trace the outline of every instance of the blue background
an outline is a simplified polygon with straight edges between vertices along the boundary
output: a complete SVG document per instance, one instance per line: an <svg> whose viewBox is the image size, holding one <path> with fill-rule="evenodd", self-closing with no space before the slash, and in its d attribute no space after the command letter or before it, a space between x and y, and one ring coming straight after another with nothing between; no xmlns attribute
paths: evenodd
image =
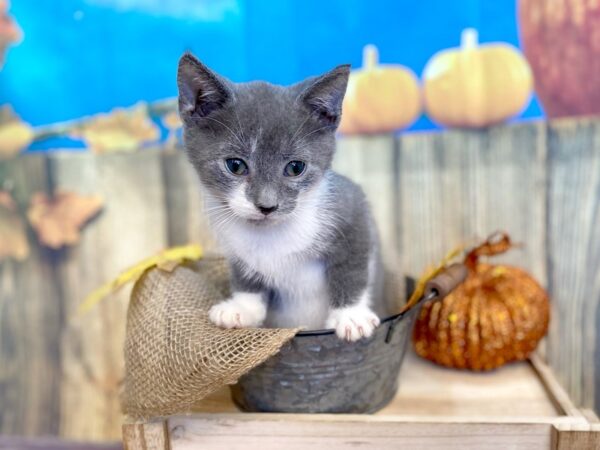
<svg viewBox="0 0 600 450"><path fill-rule="evenodd" d="M381 62L405 64L420 76L427 61L437 50L458 45L461 30L466 27L477 27L481 42L504 41L519 47L515 0L428 0L422 1L362 0L303 0L281 1L221 0L14 0L10 11L25 33L25 39L20 45L9 50L6 64L0 74L0 103L10 103L23 119L35 125L61 121L108 110L116 106L128 106L140 100L152 101L176 95L175 75L178 58L183 51L190 50L212 68L235 81L262 79L277 83L288 84L346 62L359 67L363 44L372 43L379 47ZM538 103L534 98L522 117L538 117L542 114ZM436 127L423 116L411 130Z"/></svg>

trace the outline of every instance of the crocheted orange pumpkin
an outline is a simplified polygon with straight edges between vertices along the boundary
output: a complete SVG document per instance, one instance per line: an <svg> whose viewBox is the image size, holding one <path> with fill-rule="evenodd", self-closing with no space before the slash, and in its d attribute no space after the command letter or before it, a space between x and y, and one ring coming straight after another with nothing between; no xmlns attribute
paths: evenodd
<svg viewBox="0 0 600 450"><path fill-rule="evenodd" d="M493 369L511 361L525 359L536 347L539 341L547 332L549 320L549 305L547 293L529 274L519 268L503 265L492 265L479 262L479 257L495 255L506 251L512 246L508 234L493 235L485 242L468 253L464 262L470 272L465 281L441 301L426 302L423 306L414 328L413 339L417 354L436 363L450 367L471 369L476 371Z"/></svg>

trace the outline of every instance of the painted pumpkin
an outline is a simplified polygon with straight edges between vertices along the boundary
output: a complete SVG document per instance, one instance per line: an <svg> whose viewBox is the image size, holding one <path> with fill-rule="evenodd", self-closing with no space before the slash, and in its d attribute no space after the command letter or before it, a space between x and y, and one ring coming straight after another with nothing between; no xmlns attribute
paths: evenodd
<svg viewBox="0 0 600 450"><path fill-rule="evenodd" d="M376 47L372 45L366 45L363 51L363 68L351 72L347 91L343 105L343 111L339 131L346 134L386 132L406 127L414 122L421 112L421 99L418 81L414 73L409 69L399 65L378 65L378 52Z"/></svg>
<svg viewBox="0 0 600 450"><path fill-rule="evenodd" d="M435 54L427 63L423 75L423 84L425 108L428 116L434 121L446 126L478 128L501 122L520 113L529 103L532 92L532 76L528 63L519 51L511 45L503 43L490 43L479 46L477 31L473 29L466 29L462 32L460 48L446 49Z"/></svg>
<svg viewBox="0 0 600 450"><path fill-rule="evenodd" d="M501 235L499 240L492 237L469 253L465 260L469 273L465 281L442 301L425 303L417 319L413 334L413 340L417 354L436 363L450 367L479 371L493 369L511 361L525 359L536 347L539 341L547 332L549 320L549 305L547 293L529 274L519 268L503 265L492 265L478 261L480 256L503 253L511 247L508 235Z"/></svg>
<svg viewBox="0 0 600 450"><path fill-rule="evenodd" d="M553 117L600 114L600 3L591 1L561 0L519 0L519 11L520 33L523 48L534 73L536 91L548 116Z"/></svg>

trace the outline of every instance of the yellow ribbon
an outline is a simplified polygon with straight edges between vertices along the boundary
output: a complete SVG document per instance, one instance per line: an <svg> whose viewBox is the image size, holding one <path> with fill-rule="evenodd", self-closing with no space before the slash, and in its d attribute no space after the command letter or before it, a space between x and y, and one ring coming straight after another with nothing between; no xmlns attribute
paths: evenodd
<svg viewBox="0 0 600 450"><path fill-rule="evenodd" d="M124 285L130 282L135 282L149 269L154 267L171 272L184 261L192 261L201 259L203 255L203 249L198 245L192 244L190 245L169 248L132 266L121 273L113 280L103 285L89 294L79 306L78 311L79 315L86 313L108 295L115 292Z"/></svg>

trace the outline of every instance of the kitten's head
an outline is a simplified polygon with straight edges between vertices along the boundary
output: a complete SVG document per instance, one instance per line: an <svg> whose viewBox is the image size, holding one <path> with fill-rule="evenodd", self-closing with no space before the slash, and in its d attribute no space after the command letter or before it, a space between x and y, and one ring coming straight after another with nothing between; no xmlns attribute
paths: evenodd
<svg viewBox="0 0 600 450"><path fill-rule="evenodd" d="M257 224L275 223L291 214L306 197L308 192L319 183L330 166L335 148L335 132L340 120L342 103L348 79L349 65L339 66L322 76L311 78L289 87L282 87L263 82L233 83L214 73L190 54L185 54L180 60L178 69L179 111L183 122L185 148L204 185L219 202L220 208L236 218Z"/></svg>

